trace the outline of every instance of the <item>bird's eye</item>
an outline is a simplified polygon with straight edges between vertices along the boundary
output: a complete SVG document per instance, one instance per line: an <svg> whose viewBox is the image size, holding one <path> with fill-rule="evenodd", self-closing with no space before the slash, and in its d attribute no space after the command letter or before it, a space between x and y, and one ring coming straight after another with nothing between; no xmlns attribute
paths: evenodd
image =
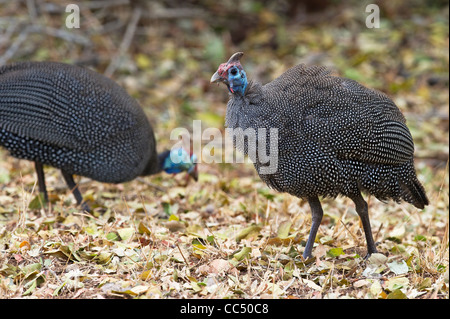
<svg viewBox="0 0 450 319"><path fill-rule="evenodd" d="M238 74L237 69L233 68L230 72L233 76L237 74L237 72Z"/></svg>

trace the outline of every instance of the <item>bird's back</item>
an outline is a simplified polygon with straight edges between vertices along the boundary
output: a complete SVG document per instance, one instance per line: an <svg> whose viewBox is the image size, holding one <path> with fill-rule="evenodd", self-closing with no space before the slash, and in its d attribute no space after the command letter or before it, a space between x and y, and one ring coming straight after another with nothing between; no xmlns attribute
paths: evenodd
<svg viewBox="0 0 450 319"><path fill-rule="evenodd" d="M125 90L108 78L87 69L62 63L48 62L23 62L0 67L0 144L7 148L13 156L37 161L63 169L69 173L85 176L104 182L120 182L132 179L140 174L151 157L156 157L154 136L150 125L143 111L135 100L128 95Z"/></svg>

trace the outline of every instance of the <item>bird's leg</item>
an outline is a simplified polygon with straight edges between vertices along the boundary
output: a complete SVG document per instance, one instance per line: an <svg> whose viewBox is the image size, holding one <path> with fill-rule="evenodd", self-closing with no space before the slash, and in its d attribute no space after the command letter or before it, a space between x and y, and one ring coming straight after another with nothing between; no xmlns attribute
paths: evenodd
<svg viewBox="0 0 450 319"><path fill-rule="evenodd" d="M356 210L361 220L363 227L366 239L368 252L366 258L372 254L377 252L376 246L373 238L370 223L368 211L368 206L366 202L360 193L351 197L350 197L355 204Z"/></svg>
<svg viewBox="0 0 450 319"><path fill-rule="evenodd" d="M41 193L43 193L45 202L48 202L48 194L46 188L45 181L45 177L43 169L43 164L39 162L35 161L35 169L37 174L39 191Z"/></svg>
<svg viewBox="0 0 450 319"><path fill-rule="evenodd" d="M75 183L72 175L62 170L61 171L63 176L69 189L71 190L76 200L78 205L81 205L81 208L85 211L90 212L90 209L87 203L83 202L83 199L80 191L77 184Z"/></svg>
<svg viewBox="0 0 450 319"><path fill-rule="evenodd" d="M304 250L303 257L305 259L312 257L312 250L313 246L317 233L319 227L322 220L323 215L323 211L319 200L317 196L308 198L308 202L310 206L312 215L312 223L310 233Z"/></svg>

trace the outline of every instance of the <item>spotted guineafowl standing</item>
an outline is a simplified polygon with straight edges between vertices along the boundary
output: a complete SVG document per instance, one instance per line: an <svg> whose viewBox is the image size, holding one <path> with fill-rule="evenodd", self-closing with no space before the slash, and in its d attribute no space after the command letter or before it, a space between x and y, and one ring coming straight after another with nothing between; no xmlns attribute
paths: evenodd
<svg viewBox="0 0 450 319"><path fill-rule="evenodd" d="M136 101L127 94L125 90L111 80L91 70L67 64L51 62L23 62L0 67L0 145L7 149L13 157L34 161L40 190L48 201L44 178L43 165L49 165L60 169L68 186L83 209L89 209L82 197L73 179L73 174L84 176L101 182L118 183L129 181L139 176L155 174L163 170L172 173L187 171L195 175L196 166L184 149L176 149L157 154L155 137L151 126L143 111Z"/></svg>
<svg viewBox="0 0 450 319"><path fill-rule="evenodd" d="M349 197L355 204L357 212L361 219L366 238L369 255L377 251L372 235L367 204L360 192L371 194L383 201L391 199L397 202L404 200L421 209L429 203L423 187L417 179L413 162L414 144L403 115L394 103L384 94L367 88L352 80L333 76L325 67L298 65L290 69L273 81L265 85L249 81L240 62L243 53L237 52L226 63L222 63L210 82L224 82L231 93L226 112L226 126L233 129L235 146L250 157L262 180L277 191L286 192L298 197L308 199L312 214L312 224L310 234L303 254L304 258L311 257L312 248L323 214L319 196L335 198L340 195ZM253 129L257 141L263 141L266 154L273 150L269 144L271 128L276 128L278 145L274 156L269 157L270 161L277 163L277 170L267 173L263 171L268 161L261 161L261 153L249 151L258 149L258 145L235 142L249 134L249 129Z"/></svg>

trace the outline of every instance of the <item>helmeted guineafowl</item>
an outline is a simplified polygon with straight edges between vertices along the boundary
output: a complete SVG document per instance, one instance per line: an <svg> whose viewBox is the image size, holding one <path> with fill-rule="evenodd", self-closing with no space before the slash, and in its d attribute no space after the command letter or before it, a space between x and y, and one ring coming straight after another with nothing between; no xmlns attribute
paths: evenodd
<svg viewBox="0 0 450 319"><path fill-rule="evenodd" d="M262 180L275 190L288 193L308 200L312 214L312 226L303 254L304 258L311 257L312 248L323 214L319 196L335 198L339 195L348 196L355 204L356 210L361 219L367 242L368 255L377 252L371 230L367 204L360 192L371 194L382 201L391 199L397 202L404 200L421 209L429 203L423 187L416 177L413 160L414 146L412 137L405 123L405 118L395 104L385 94L367 88L352 80L334 76L325 67L298 65L290 69L273 81L265 85L249 81L240 62L243 53L237 52L226 63L222 63L210 81L226 83L231 94L226 113L226 126L234 129L235 146L251 158ZM270 154L269 128L275 128L278 134L276 156L268 159L277 163L276 171L264 174L263 170L267 165L267 160L261 162L261 153L253 152L259 146L236 142L249 128L257 135L256 142L265 143L264 152Z"/></svg>
<svg viewBox="0 0 450 319"><path fill-rule="evenodd" d="M174 173L186 171L196 175L196 165L184 149L175 149L157 154L155 137L150 123L139 105L126 91L113 81L93 71L81 67L55 62L21 62L0 67L0 145L5 147L13 157L34 161L40 190L48 201L44 178L43 165L49 165L60 169L68 186L73 192L78 204L82 204L83 209L88 209L73 179L73 174L84 176L101 182L118 183L129 181L139 176L154 174L163 171Z"/></svg>

